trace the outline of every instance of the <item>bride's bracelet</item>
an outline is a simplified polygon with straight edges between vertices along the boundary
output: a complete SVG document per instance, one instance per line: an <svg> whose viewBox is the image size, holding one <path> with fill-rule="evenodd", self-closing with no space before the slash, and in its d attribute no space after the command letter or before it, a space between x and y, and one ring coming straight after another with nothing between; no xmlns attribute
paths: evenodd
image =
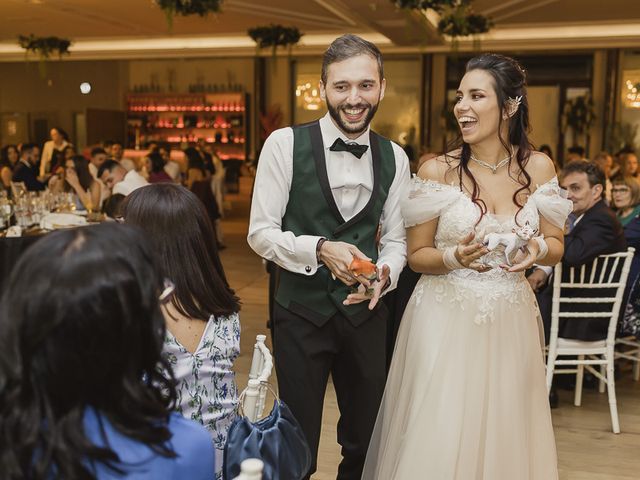
<svg viewBox="0 0 640 480"><path fill-rule="evenodd" d="M457 249L457 246L447 247L443 252L443 262L446 267L450 270L463 269L467 268L456 258L455 253Z"/></svg>
<svg viewBox="0 0 640 480"><path fill-rule="evenodd" d="M537 236L533 238L538 244L539 248L539 251L536 257L536 261L538 261L544 259L547 255L549 250L547 242L545 241L543 236L541 235L542 236Z"/></svg>

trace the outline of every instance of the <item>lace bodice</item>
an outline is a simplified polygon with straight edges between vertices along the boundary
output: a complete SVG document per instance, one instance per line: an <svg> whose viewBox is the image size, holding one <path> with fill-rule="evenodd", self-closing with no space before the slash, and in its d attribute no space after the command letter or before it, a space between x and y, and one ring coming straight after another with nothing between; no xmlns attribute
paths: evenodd
<svg viewBox="0 0 640 480"><path fill-rule="evenodd" d="M541 215L555 226L562 228L572 208L572 202L566 199L555 177L535 190L516 216L485 214L479 223L480 211L478 206L457 187L414 177L411 183L409 194L401 206L406 228L439 218L434 241L436 248L443 249L458 244L461 239L473 231L480 242L489 233L506 233L528 222L532 228L539 229ZM475 319L476 323L484 323L491 317L492 303L503 297L514 303L532 295L522 273L509 273L499 268L504 261L504 251L498 248L481 259L485 263L495 267L490 271L483 273L468 269L455 270L444 276L425 275L415 290L415 301L420 302L424 287L436 291L436 301L444 301L445 296L451 301L459 301L464 298L475 297L482 313Z"/></svg>

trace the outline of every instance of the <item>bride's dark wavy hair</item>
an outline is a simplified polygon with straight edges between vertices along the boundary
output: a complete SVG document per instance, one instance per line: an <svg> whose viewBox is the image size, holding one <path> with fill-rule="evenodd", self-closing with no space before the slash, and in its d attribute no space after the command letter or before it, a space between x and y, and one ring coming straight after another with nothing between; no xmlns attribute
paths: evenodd
<svg viewBox="0 0 640 480"><path fill-rule="evenodd" d="M510 177L512 162L516 160L518 167L518 174L514 179L520 186L513 195L513 201L521 210L523 206L519 199L520 192L530 192L531 178L525 169L531 154L533 147L528 138L528 134L530 130L529 117L529 108L526 89L526 74L524 69L515 59L498 54L488 53L473 58L467 62L465 72L476 70L483 70L492 75L500 113L499 117L498 132L500 141L507 152L512 152L512 147L516 147L517 151L515 158L511 156L508 163ZM471 154L470 145L464 142L461 134L449 146L447 151L460 150L459 156L445 153L445 157L451 169L456 171L459 183L462 189L464 175L470 179L473 186L471 193L472 201L480 207L481 213L479 222L487 211L486 205L479 197L479 186L468 166ZM502 112L508 109L508 99L522 96L521 104L518 109L510 119L507 138L503 138L501 133L503 121ZM456 167L451 166L452 160L457 163Z"/></svg>
<svg viewBox="0 0 640 480"><path fill-rule="evenodd" d="M28 249L13 270L0 302L0 479L42 480L54 478L77 479L94 479L93 464L102 463L117 472L121 472L118 455L107 445L99 448L85 434L83 420L86 409L93 409L123 435L143 443L161 456L175 457L175 453L167 444L171 437L167 420L177 397L172 379L159 372L172 376L170 367L161 356L165 326L158 299L162 283L144 234L133 227L113 223L51 233ZM104 433L104 425L101 421L100 430Z"/></svg>

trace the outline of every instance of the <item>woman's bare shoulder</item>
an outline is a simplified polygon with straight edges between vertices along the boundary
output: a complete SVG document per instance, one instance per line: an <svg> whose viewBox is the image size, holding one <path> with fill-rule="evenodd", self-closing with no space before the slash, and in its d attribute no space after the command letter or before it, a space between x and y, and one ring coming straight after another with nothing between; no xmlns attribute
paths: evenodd
<svg viewBox="0 0 640 480"><path fill-rule="evenodd" d="M446 176L451 170L451 169L456 167L458 163L459 150L457 150L443 154L425 161L420 168L417 174L419 178L436 181L442 183L446 183Z"/></svg>
<svg viewBox="0 0 640 480"><path fill-rule="evenodd" d="M557 175L554 162L544 153L536 151L532 151L526 166L526 171L530 176L532 185L540 185L547 182Z"/></svg>

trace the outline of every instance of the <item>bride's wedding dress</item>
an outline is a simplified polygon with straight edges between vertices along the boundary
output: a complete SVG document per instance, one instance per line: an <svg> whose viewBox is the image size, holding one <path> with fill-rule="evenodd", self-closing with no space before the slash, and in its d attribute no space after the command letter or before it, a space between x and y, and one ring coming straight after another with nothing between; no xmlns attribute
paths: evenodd
<svg viewBox="0 0 640 480"><path fill-rule="evenodd" d="M423 275L416 286L401 323L384 396L367 456L362 480L554 480L558 478L555 443L546 388L538 309L533 292L523 273L511 273L495 268L485 273L467 269L453 271L446 275ZM478 226L479 208L457 187L416 178L412 182L409 198L402 207L406 226L416 225L439 217L434 245L440 249L455 245L474 228L477 234L512 231L516 224L514 217L485 214ZM533 228L539 228L539 213L557 227L563 227L572 203L563 197L555 178L535 190L517 216L519 226L528 221ZM495 250L484 261L494 265L503 263Z"/></svg>

